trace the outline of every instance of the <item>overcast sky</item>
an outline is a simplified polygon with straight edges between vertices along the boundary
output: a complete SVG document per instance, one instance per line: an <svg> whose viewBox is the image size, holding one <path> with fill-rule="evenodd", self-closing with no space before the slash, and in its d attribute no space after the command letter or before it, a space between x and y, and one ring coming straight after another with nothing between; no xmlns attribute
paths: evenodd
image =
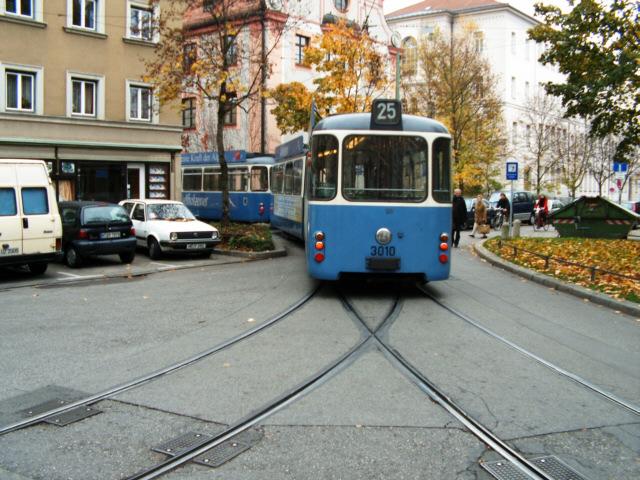
<svg viewBox="0 0 640 480"><path fill-rule="evenodd" d="M384 0L384 12L389 13L396 10L419 3L422 0ZM532 16L534 11L533 5L539 0L496 0L511 4L514 7ZM557 5L565 8L568 4L567 0L541 0L543 1L540 3Z"/></svg>

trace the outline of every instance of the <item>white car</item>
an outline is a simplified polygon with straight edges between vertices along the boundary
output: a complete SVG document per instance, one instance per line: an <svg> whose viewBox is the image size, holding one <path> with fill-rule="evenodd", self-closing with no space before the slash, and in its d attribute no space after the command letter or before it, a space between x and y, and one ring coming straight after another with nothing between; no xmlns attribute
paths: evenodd
<svg viewBox="0 0 640 480"><path fill-rule="evenodd" d="M182 202L167 200L132 199L119 202L130 215L136 233L137 245L148 249L149 257L153 259L158 259L165 252L197 253L207 256L211 254L215 245L220 242L220 236L218 230L214 227L196 219L189 209Z"/></svg>

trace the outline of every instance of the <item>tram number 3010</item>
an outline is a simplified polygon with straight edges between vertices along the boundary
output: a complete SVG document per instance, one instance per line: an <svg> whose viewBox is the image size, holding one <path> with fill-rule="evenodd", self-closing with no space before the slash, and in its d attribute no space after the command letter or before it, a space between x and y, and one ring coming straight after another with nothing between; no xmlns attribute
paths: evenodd
<svg viewBox="0 0 640 480"><path fill-rule="evenodd" d="M396 254L396 248L393 246L371 246L370 251L371 256L376 256L381 257L385 256L394 257Z"/></svg>

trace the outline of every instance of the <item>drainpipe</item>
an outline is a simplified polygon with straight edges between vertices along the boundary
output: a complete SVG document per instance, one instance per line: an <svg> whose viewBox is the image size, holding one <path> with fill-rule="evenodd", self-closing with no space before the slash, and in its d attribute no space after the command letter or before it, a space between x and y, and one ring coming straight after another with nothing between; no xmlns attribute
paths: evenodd
<svg viewBox="0 0 640 480"><path fill-rule="evenodd" d="M266 23L265 19L266 15L266 7L265 0L261 0L261 53L262 71L261 73L262 89L263 94L267 87L267 68L266 64L267 60L266 55ZM266 110L266 99L264 95L261 95L261 126L260 153L266 153L266 123L267 119Z"/></svg>

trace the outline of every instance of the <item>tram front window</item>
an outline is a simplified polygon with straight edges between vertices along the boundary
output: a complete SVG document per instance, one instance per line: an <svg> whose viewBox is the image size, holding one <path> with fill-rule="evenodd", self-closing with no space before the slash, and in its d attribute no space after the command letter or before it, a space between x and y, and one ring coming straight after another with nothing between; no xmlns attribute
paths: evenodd
<svg viewBox="0 0 640 480"><path fill-rule="evenodd" d="M312 141L312 159L310 189L310 200L330 200L334 198L336 194L337 184L338 158L338 142L337 138L331 135L315 135Z"/></svg>
<svg viewBox="0 0 640 480"><path fill-rule="evenodd" d="M345 199L352 201L378 201L421 202L427 198L428 143L423 137L368 135L352 135L346 137L343 142L342 176L343 180L342 192Z"/></svg>

